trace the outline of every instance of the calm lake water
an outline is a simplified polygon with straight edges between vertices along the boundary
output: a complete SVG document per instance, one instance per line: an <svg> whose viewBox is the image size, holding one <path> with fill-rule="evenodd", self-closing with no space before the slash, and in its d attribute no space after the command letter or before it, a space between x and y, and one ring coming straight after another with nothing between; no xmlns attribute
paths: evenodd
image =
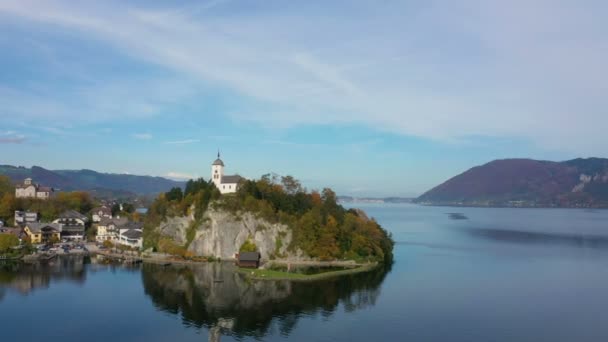
<svg viewBox="0 0 608 342"><path fill-rule="evenodd" d="M393 233L396 243L394 264L391 268L312 283L270 282L252 282L233 272L232 266L226 263L214 263L198 267L163 267L148 265L131 268L105 266L75 258L57 260L52 265L29 267L5 264L0 271L0 317L3 341L204 341L211 340L322 341L608 341L608 211L541 209L490 209L423 207L411 205L366 205L361 207Z"/></svg>

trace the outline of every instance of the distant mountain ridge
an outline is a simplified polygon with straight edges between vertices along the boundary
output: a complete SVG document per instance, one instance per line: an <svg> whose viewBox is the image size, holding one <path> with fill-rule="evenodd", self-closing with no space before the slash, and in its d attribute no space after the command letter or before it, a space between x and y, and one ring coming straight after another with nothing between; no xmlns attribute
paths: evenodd
<svg viewBox="0 0 608 342"><path fill-rule="evenodd" d="M415 202L419 203L437 205L482 206L552 207L569 207L608 208L608 159L600 158L579 158L563 162L543 161L528 159L511 159L495 160L483 165L474 167L465 172L450 179L418 197Z"/></svg>
<svg viewBox="0 0 608 342"><path fill-rule="evenodd" d="M365 197L343 196L338 196L338 200L342 203L411 203L413 199L406 197Z"/></svg>
<svg viewBox="0 0 608 342"><path fill-rule="evenodd" d="M121 174L102 173L91 170L50 170L37 166L32 166L32 168L18 167L7 165L0 165L0 174L8 176L14 183L20 183L26 178L31 178L37 183L67 191L81 190L99 194L120 196L139 195L149 195L167 191L173 187L183 187L185 183L160 177L144 176Z"/></svg>

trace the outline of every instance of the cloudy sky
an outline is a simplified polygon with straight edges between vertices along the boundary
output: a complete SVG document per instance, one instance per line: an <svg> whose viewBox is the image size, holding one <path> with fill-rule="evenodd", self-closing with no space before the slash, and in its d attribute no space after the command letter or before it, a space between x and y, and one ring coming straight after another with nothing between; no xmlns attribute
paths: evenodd
<svg viewBox="0 0 608 342"><path fill-rule="evenodd" d="M344 195L416 195L466 169L497 158L522 157L556 160L594 156L605 157L608 150L608 1L513 0L507 1L293 1L213 0L185 2L146 1L51 1L1 0L0 11L0 163L58 169L91 168L99 171L181 177L206 176L219 147L229 172L255 178L270 171L294 175L311 188L332 187Z"/></svg>

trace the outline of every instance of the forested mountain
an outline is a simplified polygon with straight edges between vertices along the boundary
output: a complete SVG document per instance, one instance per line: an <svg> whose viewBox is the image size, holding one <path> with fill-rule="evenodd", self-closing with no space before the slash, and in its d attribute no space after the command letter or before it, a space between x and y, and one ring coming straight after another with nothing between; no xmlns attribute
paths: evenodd
<svg viewBox="0 0 608 342"><path fill-rule="evenodd" d="M26 178L31 178L37 183L66 191L80 190L103 194L111 193L125 196L130 194L143 195L164 192L174 187L181 187L186 183L175 181L160 177L130 175L128 174L118 174L102 173L90 170L50 170L37 166L30 168L10 166L11 165L0 165L0 175L5 175L11 178L14 183L21 183Z"/></svg>
<svg viewBox="0 0 608 342"><path fill-rule="evenodd" d="M608 159L597 158L579 159L561 162L543 161L527 159L512 159L496 160L480 166L474 167L467 171L452 178L422 195L414 201L420 203L442 205L483 206L563 207L588 207L593 208L608 207Z"/></svg>

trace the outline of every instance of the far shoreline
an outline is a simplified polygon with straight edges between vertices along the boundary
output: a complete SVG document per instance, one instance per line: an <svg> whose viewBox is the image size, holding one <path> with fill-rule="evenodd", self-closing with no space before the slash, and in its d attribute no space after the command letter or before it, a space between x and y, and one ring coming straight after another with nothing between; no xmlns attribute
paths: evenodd
<svg viewBox="0 0 608 342"><path fill-rule="evenodd" d="M420 203L416 203L412 202L411 204L424 207L435 207L458 208L471 208L494 209L559 209L582 210L608 210L608 207L570 207L548 206L494 206L476 205L442 204Z"/></svg>

